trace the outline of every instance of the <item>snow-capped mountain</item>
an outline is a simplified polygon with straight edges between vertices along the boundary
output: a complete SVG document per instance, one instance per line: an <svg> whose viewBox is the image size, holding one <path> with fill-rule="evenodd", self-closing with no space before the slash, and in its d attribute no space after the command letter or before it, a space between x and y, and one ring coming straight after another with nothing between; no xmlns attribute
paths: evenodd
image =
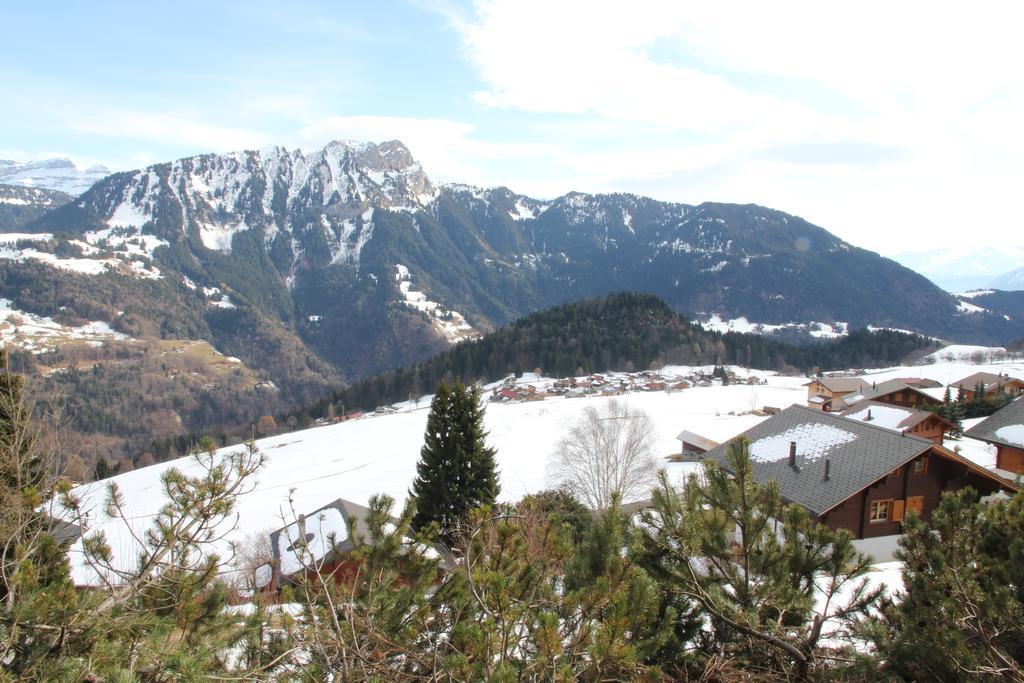
<svg viewBox="0 0 1024 683"><path fill-rule="evenodd" d="M373 234L374 209L416 212L434 201L437 192L407 149L399 141L376 144L334 142L312 153L275 147L259 151L191 157L133 172L116 174L84 195L51 223L58 232L65 227L88 225L138 233L144 231L170 241L193 239L207 249L230 254L235 234L256 231L270 253L276 255L285 277L290 277L299 258L307 257L318 266L341 262L358 263L360 251Z"/></svg>
<svg viewBox="0 0 1024 683"><path fill-rule="evenodd" d="M68 158L58 158L45 160L24 162L8 160L0 160L0 183L56 190L73 195L78 195L90 188L94 183L110 174L110 170L100 164L81 169Z"/></svg>
<svg viewBox="0 0 1024 683"><path fill-rule="evenodd" d="M23 229L69 241L70 258L120 260L124 264L105 268L111 277L124 272L220 291L233 305L274 318L323 359L351 377L403 365L446 347L454 338L451 329L482 332L530 312L563 302L625 290L652 293L689 317L744 318L764 325L806 324L890 327L960 340L1001 343L1024 334L1020 323L988 311L968 311L957 299L914 272L876 254L858 248L797 217L755 205L669 203L635 195L570 193L547 201L528 197L508 189L433 184L404 144L394 141L382 143L333 142L316 151L274 148L217 155L200 155L109 176L72 202L45 215ZM46 261L59 269L64 261L45 250L11 259Z"/></svg>

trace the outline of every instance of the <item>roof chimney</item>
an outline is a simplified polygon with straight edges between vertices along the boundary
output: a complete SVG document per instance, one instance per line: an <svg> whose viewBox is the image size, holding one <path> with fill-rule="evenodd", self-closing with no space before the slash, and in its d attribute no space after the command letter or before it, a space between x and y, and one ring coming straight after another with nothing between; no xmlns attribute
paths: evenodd
<svg viewBox="0 0 1024 683"><path fill-rule="evenodd" d="M827 482L830 478L830 459L825 459L824 468L824 473L823 480Z"/></svg>
<svg viewBox="0 0 1024 683"><path fill-rule="evenodd" d="M790 441L789 460L789 466L794 469L798 469L796 462L796 455L797 445L795 441Z"/></svg>
<svg viewBox="0 0 1024 683"><path fill-rule="evenodd" d="M873 420L872 412L870 408L869 408L867 413L866 420L867 421L869 421Z"/></svg>
<svg viewBox="0 0 1024 683"><path fill-rule="evenodd" d="M872 383L872 388L873 390L877 389L877 384L874 380Z"/></svg>

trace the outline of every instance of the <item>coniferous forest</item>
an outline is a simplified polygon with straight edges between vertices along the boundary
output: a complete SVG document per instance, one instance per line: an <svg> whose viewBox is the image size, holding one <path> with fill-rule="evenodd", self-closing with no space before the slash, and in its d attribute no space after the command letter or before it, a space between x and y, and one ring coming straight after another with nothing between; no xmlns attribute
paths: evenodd
<svg viewBox="0 0 1024 683"><path fill-rule="evenodd" d="M304 410L306 415L323 416L330 405L348 410L367 409L423 395L444 379L491 382L514 373L531 372L539 368L546 376L563 377L607 371L638 371L670 364L687 365L732 364L791 373L892 365L933 344L923 337L891 331L856 330L837 340L815 344L794 345L751 334L709 332L685 319L656 297L647 294L621 293L564 305L529 315L478 340L467 341L426 361L359 382Z"/></svg>

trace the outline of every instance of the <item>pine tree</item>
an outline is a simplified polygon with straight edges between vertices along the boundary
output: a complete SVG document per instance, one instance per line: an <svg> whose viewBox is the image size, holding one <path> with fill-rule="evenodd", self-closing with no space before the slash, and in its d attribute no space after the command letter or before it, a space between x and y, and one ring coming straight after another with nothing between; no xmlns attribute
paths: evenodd
<svg viewBox="0 0 1024 683"><path fill-rule="evenodd" d="M824 672L839 673L829 662L826 643L847 640L852 623L869 611L880 597L881 589L869 590L863 579L869 568L869 558L859 553L846 529L833 531L816 522L800 505L784 505L775 482L759 483L755 478L747 440L741 436L729 444L727 466L710 459L704 462L703 480L692 474L682 491L673 487L662 471L660 486L653 491L651 509L640 512L640 543L652 573L708 616L707 640L700 646L706 656L728 661L732 667L753 673L759 679L807 680ZM852 658L853 652L845 652L842 659Z"/></svg>
<svg viewBox="0 0 1024 683"><path fill-rule="evenodd" d="M485 445L486 433L483 428L483 415L477 387L457 383L453 386L443 383L438 388L431 405L421 456L411 494L417 504L417 511L413 521L413 529L420 530L435 522L444 541L451 546L459 526L471 510L494 502L499 491L495 462L495 450Z"/></svg>
<svg viewBox="0 0 1024 683"><path fill-rule="evenodd" d="M986 507L973 490L944 494L928 525L916 515L907 515L897 558L903 561L903 590L902 600L886 600L871 632L888 677L910 680L972 681L977 680L1024 680L1024 570L1024 494Z"/></svg>

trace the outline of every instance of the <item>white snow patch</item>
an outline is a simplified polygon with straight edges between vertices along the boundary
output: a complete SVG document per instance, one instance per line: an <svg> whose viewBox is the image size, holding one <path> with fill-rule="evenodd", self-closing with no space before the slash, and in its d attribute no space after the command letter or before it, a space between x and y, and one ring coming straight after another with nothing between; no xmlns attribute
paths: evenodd
<svg viewBox="0 0 1024 683"><path fill-rule="evenodd" d="M831 425L815 424L804 424L792 428L778 435L762 438L750 445L750 457L757 462L772 462L787 459L789 455L791 442L796 442L798 460L816 460L826 455L834 448L857 439L855 434Z"/></svg>
<svg viewBox="0 0 1024 683"><path fill-rule="evenodd" d="M78 327L66 326L55 321L49 316L41 316L14 309L11 301L7 299L0 299L0 342L17 346L37 354L47 352L68 341L84 340L91 344L98 345L110 340L126 340L128 336L112 329L106 322L98 321L90 322Z"/></svg>
<svg viewBox="0 0 1024 683"><path fill-rule="evenodd" d="M139 228L152 220L150 215L143 209L128 201L122 201L117 207L107 221L107 225L111 227L132 227Z"/></svg>
<svg viewBox="0 0 1024 683"><path fill-rule="evenodd" d="M990 363L1008 358L1006 347L991 347L972 345L948 345L924 357L925 362L938 363L963 363L967 362L980 363Z"/></svg>
<svg viewBox="0 0 1024 683"><path fill-rule="evenodd" d="M200 239L205 247L212 250L230 253L231 249L232 238L236 233L248 230L249 226L242 220L234 224L228 224L198 223Z"/></svg>
<svg viewBox="0 0 1024 683"><path fill-rule="evenodd" d="M911 411L892 406L875 405L852 414L846 415L843 417L879 426L892 430L899 431L899 424L911 416Z"/></svg>
<svg viewBox="0 0 1024 683"><path fill-rule="evenodd" d="M408 268L401 264L396 264L396 279L405 304L410 307L424 312L428 314L435 329L451 343L481 336L465 319L460 313L454 310L444 308L438 303L428 299L425 293L417 291L411 289L411 278Z"/></svg>
<svg viewBox="0 0 1024 683"><path fill-rule="evenodd" d="M30 241L47 242L53 239L52 233L0 233L0 244L15 244L19 241Z"/></svg>
<svg viewBox="0 0 1024 683"><path fill-rule="evenodd" d="M510 212L510 216L515 220L527 220L536 218L536 213L527 206L519 199L515 203L513 212Z"/></svg>
<svg viewBox="0 0 1024 683"><path fill-rule="evenodd" d="M958 311L967 314L975 314L988 312L988 310L974 304L963 301L958 301Z"/></svg>
<svg viewBox="0 0 1024 683"><path fill-rule="evenodd" d="M333 548L332 541L337 545L346 540L348 536L347 526L341 512L335 508L328 508L319 512L316 516L303 519L290 524L278 538L278 550L281 561L280 571L286 575L297 573L312 563L325 557Z"/></svg>
<svg viewBox="0 0 1024 683"><path fill-rule="evenodd" d="M1014 424L999 428L995 433L997 437L1009 443L1019 446L1024 446L1024 424Z"/></svg>

